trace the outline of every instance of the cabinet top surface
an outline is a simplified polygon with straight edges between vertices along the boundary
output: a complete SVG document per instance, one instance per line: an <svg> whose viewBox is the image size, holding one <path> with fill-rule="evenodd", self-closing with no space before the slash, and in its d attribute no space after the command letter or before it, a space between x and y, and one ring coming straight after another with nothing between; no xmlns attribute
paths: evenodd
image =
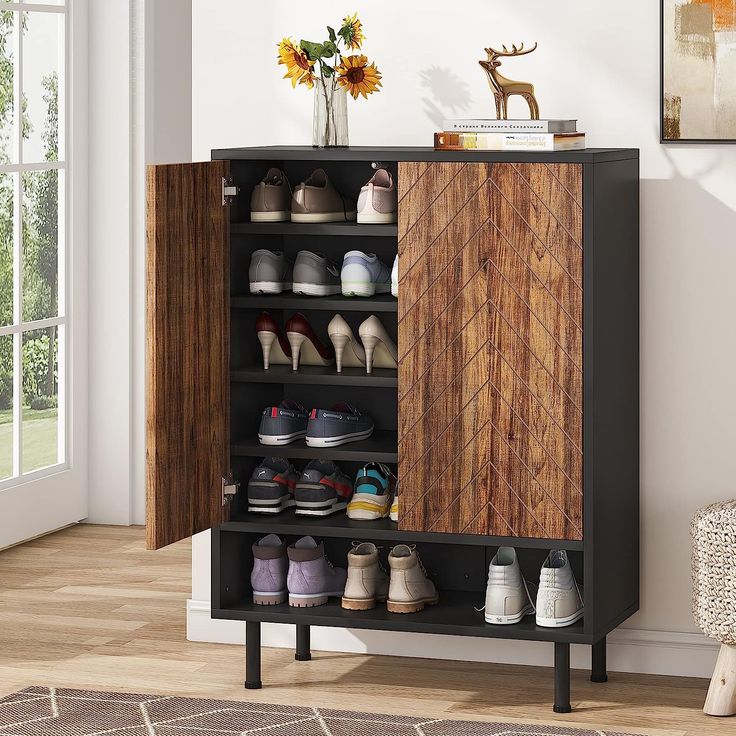
<svg viewBox="0 0 736 736"><path fill-rule="evenodd" d="M343 161L348 160L427 161L511 162L537 163L542 162L569 163L594 163L639 158L639 150L632 148L592 148L576 151L554 152L507 152L485 151L438 151L431 147L379 147L355 146L336 148L318 148L311 146L264 146L252 147L213 149L211 153L212 160L296 160Z"/></svg>

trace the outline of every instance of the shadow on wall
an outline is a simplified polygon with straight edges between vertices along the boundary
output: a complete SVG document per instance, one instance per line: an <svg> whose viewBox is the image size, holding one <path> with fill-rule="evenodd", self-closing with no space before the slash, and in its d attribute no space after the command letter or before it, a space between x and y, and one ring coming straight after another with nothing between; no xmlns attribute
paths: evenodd
<svg viewBox="0 0 736 736"><path fill-rule="evenodd" d="M668 569L689 570L689 522L697 508L733 496L731 461L736 435L733 419L736 409L736 393L733 389L733 366L736 361L736 290L733 283L736 270L736 211L706 190L699 181L723 163L719 158L692 174L684 175L676 165L676 156L664 149L673 171L671 179L642 179L641 313L641 351L642 517L646 533L642 538L642 610L630 624L635 627L674 630L695 630L690 617L690 589L686 581L673 587L671 577L661 572Z"/></svg>
<svg viewBox="0 0 736 736"><path fill-rule="evenodd" d="M443 119L454 116L467 110L472 101L468 83L447 68L431 67L419 73L420 86L428 92L422 99L425 115L429 118L437 130L442 130Z"/></svg>

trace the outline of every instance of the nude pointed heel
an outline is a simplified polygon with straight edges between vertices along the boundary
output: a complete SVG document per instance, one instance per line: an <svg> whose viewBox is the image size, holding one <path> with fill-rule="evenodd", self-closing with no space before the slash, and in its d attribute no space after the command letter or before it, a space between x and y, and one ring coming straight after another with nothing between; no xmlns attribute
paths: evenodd
<svg viewBox="0 0 736 736"><path fill-rule="evenodd" d="M271 350L277 336L273 332L267 331L258 331L257 336L262 348L263 358L263 364L264 370L268 370L270 365L270 360Z"/></svg>
<svg viewBox="0 0 736 736"><path fill-rule="evenodd" d="M341 315L336 314L332 319L328 325L328 335L334 347L335 351L336 365L338 373L342 372L343 365L346 367L359 367L365 365L365 356L364 351L355 337L348 323L343 319Z"/></svg>
<svg viewBox="0 0 736 736"><path fill-rule="evenodd" d="M334 346L336 359L336 369L338 373L342 373L342 360L345 347L351 339L347 335L341 334L330 335L330 339Z"/></svg>
<svg viewBox="0 0 736 736"><path fill-rule="evenodd" d="M380 321L375 315L371 315L359 326L359 334L365 350L366 373L371 374L374 366L380 368L396 368L398 357L397 348Z"/></svg>
<svg viewBox="0 0 736 736"><path fill-rule="evenodd" d="M300 353L303 342L307 339L305 335L295 332L287 332L287 337L291 347L292 357L292 367L293 371L298 371Z"/></svg>
<svg viewBox="0 0 736 736"><path fill-rule="evenodd" d="M366 356L366 370L367 374L372 374L373 358L375 348L379 341L377 337L373 335L362 335L361 338Z"/></svg>

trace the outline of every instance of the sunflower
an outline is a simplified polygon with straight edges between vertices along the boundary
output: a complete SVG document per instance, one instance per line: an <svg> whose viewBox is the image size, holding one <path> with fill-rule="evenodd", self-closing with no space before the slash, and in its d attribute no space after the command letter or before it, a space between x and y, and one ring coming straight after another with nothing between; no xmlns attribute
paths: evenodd
<svg viewBox="0 0 736 736"><path fill-rule="evenodd" d="M284 38L278 45L279 54L278 64L287 66L287 72L283 77L291 79L292 87L296 87L297 83L305 84L309 90L314 86L315 77L313 73L314 61L311 61L301 47L288 38Z"/></svg>
<svg viewBox="0 0 736 736"><path fill-rule="evenodd" d="M360 50L362 43L366 38L363 34L362 23L358 18L356 13L352 16L348 15L343 20L343 25L340 32L347 46L351 50Z"/></svg>
<svg viewBox="0 0 736 736"><path fill-rule="evenodd" d="M381 75L374 63L369 65L367 57L363 55L352 55L347 57L341 55L341 63L336 68L339 84L356 99L361 93L367 100L367 95L377 91L382 86L380 81Z"/></svg>

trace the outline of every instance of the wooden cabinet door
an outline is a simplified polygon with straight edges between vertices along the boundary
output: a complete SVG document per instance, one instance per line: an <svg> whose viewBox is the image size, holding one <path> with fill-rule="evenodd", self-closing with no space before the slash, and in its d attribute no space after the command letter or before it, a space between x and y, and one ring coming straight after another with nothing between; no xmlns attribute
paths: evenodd
<svg viewBox="0 0 736 736"><path fill-rule="evenodd" d="M492 164L488 163L400 163L399 244L399 476L401 480L400 529L560 539L582 539L582 166L570 164Z"/></svg>
<svg viewBox="0 0 736 736"><path fill-rule="evenodd" d="M228 511L222 500L222 477L229 469L229 210L223 203L223 178L229 175L229 162L217 161L205 163L150 166L147 173L148 204L147 297L147 547L154 550L220 523Z"/></svg>

